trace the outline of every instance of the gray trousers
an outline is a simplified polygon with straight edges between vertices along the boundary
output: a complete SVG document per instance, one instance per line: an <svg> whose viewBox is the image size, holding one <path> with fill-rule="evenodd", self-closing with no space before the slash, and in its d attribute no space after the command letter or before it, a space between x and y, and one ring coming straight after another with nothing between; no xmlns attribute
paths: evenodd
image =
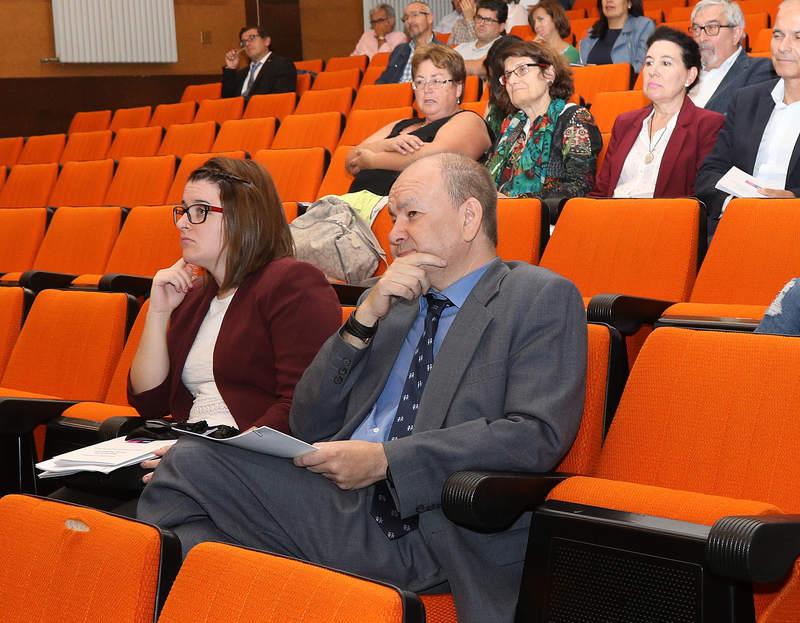
<svg viewBox="0 0 800 623"><path fill-rule="evenodd" d="M345 492L319 474L294 466L291 460L272 457L200 440L182 438L165 456L139 500L137 517L175 532L181 541L184 557L195 544L206 541L219 541L291 556L389 583L410 591L421 592L443 586L447 581L432 550L419 530L394 541L389 541L369 513L373 487Z"/></svg>

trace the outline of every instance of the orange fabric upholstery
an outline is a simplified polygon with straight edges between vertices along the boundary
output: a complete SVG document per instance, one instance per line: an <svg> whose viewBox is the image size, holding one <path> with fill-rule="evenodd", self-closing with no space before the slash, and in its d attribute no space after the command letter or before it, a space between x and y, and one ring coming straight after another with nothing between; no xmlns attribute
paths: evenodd
<svg viewBox="0 0 800 623"><path fill-rule="evenodd" d="M294 62L295 66L298 71L306 71L310 72L319 73L323 71L323 59L306 59L308 60L296 61Z"/></svg>
<svg viewBox="0 0 800 623"><path fill-rule="evenodd" d="M111 130L102 130L90 132L76 132L70 134L60 160L63 163L71 161L84 161L99 160L105 158L111 144L112 134Z"/></svg>
<svg viewBox="0 0 800 623"><path fill-rule="evenodd" d="M483 100L475 102L464 102L459 106L465 110L469 110L477 114L482 117L485 115L487 107L487 101Z"/></svg>
<svg viewBox="0 0 800 623"><path fill-rule="evenodd" d="M481 87L480 80L477 75L467 75L464 85L463 93L461 98L462 102L478 102Z"/></svg>
<svg viewBox="0 0 800 623"><path fill-rule="evenodd" d="M0 272L19 271L24 271L30 268L43 238L46 226L47 214L44 208L23 208L11 210L0 210Z"/></svg>
<svg viewBox="0 0 800 623"><path fill-rule="evenodd" d="M147 157L126 157L121 159L105 200L106 205L130 206L141 205L160 205L165 202L166 196L175 174L175 155L170 155Z"/></svg>
<svg viewBox="0 0 800 623"><path fill-rule="evenodd" d="M55 186L49 198L49 204L56 207L67 206L99 206L103 203L112 180L114 171L114 162L110 159L81 162L68 162L64 164Z"/></svg>
<svg viewBox="0 0 800 623"><path fill-rule="evenodd" d="M185 184L192 172L203 165L210 159L214 157L223 157L244 159L246 154L242 149L237 151L213 153L193 153L187 154L181 159L181 163L175 175L166 198L166 203L175 204L180 203L182 197Z"/></svg>
<svg viewBox="0 0 800 623"><path fill-rule="evenodd" d="M385 68L388 64L390 52L379 52L374 54L371 58L369 62L369 67L381 68Z"/></svg>
<svg viewBox="0 0 800 623"><path fill-rule="evenodd" d="M352 313L355 311L356 307L348 305L342 305L341 308L342 320L342 324L344 324Z"/></svg>
<svg viewBox="0 0 800 623"><path fill-rule="evenodd" d="M708 303L697 303L687 302L685 303L678 303L667 308L662 317L668 318L678 316L733 318L731 319L740 318L760 321L768 305L746 305L730 304Z"/></svg>
<svg viewBox="0 0 800 623"><path fill-rule="evenodd" d="M691 14L694 7L692 6L673 6L665 11L667 21L672 22L690 20Z"/></svg>
<svg viewBox="0 0 800 623"><path fill-rule="evenodd" d="M262 149L267 149L271 146L276 130L276 119L272 117L247 119L230 120L223 123L212 147L211 152L225 152L239 150L252 154Z"/></svg>
<svg viewBox="0 0 800 623"><path fill-rule="evenodd" d="M123 348L128 300L126 294L51 290L46 290L37 295L9 359L0 384L0 395L7 395L7 391L33 392L78 400L102 400L106 393L110 379Z"/></svg>
<svg viewBox="0 0 800 623"><path fill-rule="evenodd" d="M377 109L354 109L350 114L340 140L339 144L353 146L357 145L384 126L413 116L413 108L408 105L395 108Z"/></svg>
<svg viewBox="0 0 800 623"><path fill-rule="evenodd" d="M192 101L170 104L162 104L157 106L149 122L149 126L158 126L166 128L174 124L187 124L193 122L196 108L196 103Z"/></svg>
<svg viewBox="0 0 800 623"><path fill-rule="evenodd" d="M217 99L221 98L221 82L210 83L195 85L189 85L184 89L180 102L200 102L204 100Z"/></svg>
<svg viewBox="0 0 800 623"><path fill-rule="evenodd" d="M388 64L388 58L384 65L378 65L370 64L365 72L361 82L361 89L365 86L374 85Z"/></svg>
<svg viewBox="0 0 800 623"><path fill-rule="evenodd" d="M346 158L352 147L345 145L339 145L333 154L330 164L318 190L318 198L328 195L339 195L347 193L354 178L345 168Z"/></svg>
<svg viewBox="0 0 800 623"><path fill-rule="evenodd" d="M109 129L112 115L111 110L96 110L98 111L80 112L75 113L71 121L68 131L69 135L75 132L89 132L100 131Z"/></svg>
<svg viewBox="0 0 800 623"><path fill-rule="evenodd" d="M297 97L295 93L280 93L278 94L255 95L250 98L243 116L244 119L263 117L275 117L282 121L284 117L293 113L295 108Z"/></svg>
<svg viewBox="0 0 800 623"><path fill-rule="evenodd" d="M19 165L14 166L0 192L0 208L37 207L46 207L58 174L58 164L54 162L46 164Z"/></svg>
<svg viewBox="0 0 800 623"><path fill-rule="evenodd" d="M326 154L324 149L319 146L306 149L278 149L262 150L256 153L254 159L265 167L272 177L282 201L297 201L310 202L316 199L325 169Z"/></svg>
<svg viewBox="0 0 800 623"><path fill-rule="evenodd" d="M150 105L149 106L138 107L118 109L115 111L109 129L116 132L124 128L135 128L146 127L149 123L152 112Z"/></svg>
<svg viewBox="0 0 800 623"><path fill-rule="evenodd" d="M539 199L520 199L500 198L498 202L497 210L498 238L497 253L499 257L507 261L517 260L536 264L539 258L541 239L541 205Z"/></svg>
<svg viewBox="0 0 800 623"><path fill-rule="evenodd" d="M353 107L354 110L363 109L379 109L403 107L412 105L413 97L413 92L410 83L398 83L396 84L374 84L362 86L358 91Z"/></svg>
<svg viewBox="0 0 800 623"><path fill-rule="evenodd" d="M22 288L12 287L0 288L0 377L3 372L22 325L22 316L24 301L24 292Z"/></svg>
<svg viewBox="0 0 800 623"><path fill-rule="evenodd" d="M296 92L296 96L299 97L305 92L310 89L312 80L311 74L298 74L297 79Z"/></svg>
<svg viewBox="0 0 800 623"><path fill-rule="evenodd" d="M570 26L576 42L577 42L586 36L597 19L596 17L589 17L587 18L570 20ZM591 2L592 8L596 8L595 2ZM573 4L573 9L576 8Z"/></svg>
<svg viewBox="0 0 800 623"><path fill-rule="evenodd" d="M523 24L512 27L512 28L509 32L510 35L516 36L526 41L534 39L536 35L528 24Z"/></svg>
<svg viewBox="0 0 800 623"><path fill-rule="evenodd" d="M157 155L173 154L180 157L190 153L204 153L210 151L216 136L216 124L213 120L204 122L185 124L175 124L167 128L165 135Z"/></svg>
<svg viewBox="0 0 800 623"><path fill-rule="evenodd" d="M390 233L393 227L393 223L388 211L388 209L384 208L378 212L375 219L372 224L371 228L386 254L387 263L393 262L393 257L391 253L391 246L389 240ZM385 265L381 262L376 274L380 274L385 271Z"/></svg>
<svg viewBox="0 0 800 623"><path fill-rule="evenodd" d="M334 623L399 623L403 621L403 603L397 591L393 588L299 561L217 543L201 543L189 552L174 583L158 623L186 623L200 621L207 623L229 622L233 611L239 621L273 620L288 623L323 621ZM202 589L203 599L198 599L198 587Z"/></svg>
<svg viewBox="0 0 800 623"><path fill-rule="evenodd" d="M24 146L16 164L35 164L59 162L62 153L66 142L66 134L49 134L51 135L33 136L29 137Z"/></svg>
<svg viewBox="0 0 800 623"><path fill-rule="evenodd" d="M118 130L108 152L108 157L117 160L129 156L140 157L155 156L161 144L164 132L162 128L158 126L151 127L123 128Z"/></svg>
<svg viewBox="0 0 800 623"><path fill-rule="evenodd" d="M454 603L451 595L447 594L439 595L420 595L420 598L425 608L426 616L427 623L457 623L457 617Z"/></svg>
<svg viewBox="0 0 800 623"><path fill-rule="evenodd" d="M348 87L354 90L358 89L361 78L361 70L354 68L352 69L346 69L338 71L324 71L317 74L311 86L311 90L324 90L328 89Z"/></svg>
<svg viewBox="0 0 800 623"><path fill-rule="evenodd" d="M631 69L627 63L619 63L604 65L596 65L572 68L575 87L575 97L580 97L586 102L593 104L595 96L602 91L625 91L629 89Z"/></svg>
<svg viewBox="0 0 800 623"><path fill-rule="evenodd" d="M319 147L327 149L329 153L333 153L338 143L342 128L342 114L334 112L299 115L295 114L284 117L272 144L272 149L293 149Z"/></svg>
<svg viewBox="0 0 800 623"><path fill-rule="evenodd" d="M291 223L298 215L298 206L296 202L282 202L282 206L287 223Z"/></svg>
<svg viewBox="0 0 800 623"><path fill-rule="evenodd" d="M674 301L686 301L696 275L700 210L696 201L691 199L601 200L578 198L567 202L539 264L563 275L574 282L585 298L600 293L615 293Z"/></svg>
<svg viewBox="0 0 800 623"><path fill-rule="evenodd" d="M356 56L334 57L329 58L325 66L325 71L339 71L353 68L358 69L362 72L366 69L369 59L369 57L365 55L358 55Z"/></svg>
<svg viewBox="0 0 800 623"><path fill-rule="evenodd" d="M156 527L87 508L29 496L9 495L0 499L0 516L4 529L0 535L0 545L6 562L0 569L0 601L3 605L4 619L8 621L76 621L150 623L154 620L159 581L161 554L161 535Z"/></svg>
<svg viewBox="0 0 800 623"><path fill-rule="evenodd" d="M645 97L642 91L632 90L599 92L595 95L591 110L593 116L598 127L603 134L610 134L617 116L623 112L639 109L649 104L649 100Z"/></svg>
<svg viewBox="0 0 800 623"><path fill-rule="evenodd" d="M205 99L201 101L194 119L195 123L208 121L212 121L221 124L228 120L241 118L244 107L244 97L235 97L220 99Z"/></svg>
<svg viewBox="0 0 800 623"><path fill-rule="evenodd" d="M353 90L347 87L322 90L309 90L302 95L295 110L295 114L309 114L325 112L337 112L347 116L351 109L353 98Z"/></svg>
<svg viewBox="0 0 800 623"><path fill-rule="evenodd" d="M10 137L8 138L0 138L0 165L9 166L16 164L24 145L24 137Z"/></svg>
<svg viewBox="0 0 800 623"><path fill-rule="evenodd" d="M751 37L751 48L753 52L769 52L772 36L772 28L761 28L753 39Z"/></svg>

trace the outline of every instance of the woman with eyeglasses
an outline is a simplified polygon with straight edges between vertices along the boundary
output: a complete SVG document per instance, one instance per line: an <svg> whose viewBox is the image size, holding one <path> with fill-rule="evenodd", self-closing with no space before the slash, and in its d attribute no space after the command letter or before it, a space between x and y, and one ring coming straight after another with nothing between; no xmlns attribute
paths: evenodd
<svg viewBox="0 0 800 623"><path fill-rule="evenodd" d="M499 98L510 103L514 110L503 122L501 136L486 165L497 186L499 195L513 197L538 197L548 205L553 224L565 199L584 195L590 191L594 182L596 159L602 145L602 138L591 114L587 109L567 102L574 90L571 73L562 55L546 45L531 41L514 43L504 50L502 56L504 72L499 78L504 89Z"/></svg>
<svg viewBox="0 0 800 623"><path fill-rule="evenodd" d="M592 192L593 196L624 198L668 198L694 195L696 175L701 164L713 147L725 119L722 114L695 106L687 94L696 83L701 66L701 57L698 45L688 34L662 26L650 37L643 70L643 91L652 104L638 110L621 113L615 121L606 155Z"/></svg>
<svg viewBox="0 0 800 623"><path fill-rule="evenodd" d="M491 139L486 124L478 114L460 109L459 105L466 75L464 60L454 49L439 45L420 46L412 58L412 85L417 106L422 116L398 121L384 126L350 151L346 160L346 167L349 173L355 176L349 192L365 190L381 195L388 195L391 186L402 171L413 162L427 155L444 152L455 152L477 160L491 147Z"/></svg>
<svg viewBox="0 0 800 623"><path fill-rule="evenodd" d="M596 64L629 63L637 75L641 70L647 48L646 41L655 29L655 23L644 15L643 0L597 0L597 7L600 17L593 25L588 35L579 42L580 58L584 64Z"/></svg>
<svg viewBox="0 0 800 623"><path fill-rule="evenodd" d="M266 171L255 161L214 158L191 174L184 190L182 204L173 210L183 252L180 261L154 274L144 331L129 374L129 402L147 420L171 415L176 422L205 420L209 425L229 425L243 431L260 424L288 432L288 416L296 383L325 340L338 329L342 319L338 299L322 273L309 264L295 260L293 242L275 186ZM155 467L157 460L142 465L147 468Z"/></svg>

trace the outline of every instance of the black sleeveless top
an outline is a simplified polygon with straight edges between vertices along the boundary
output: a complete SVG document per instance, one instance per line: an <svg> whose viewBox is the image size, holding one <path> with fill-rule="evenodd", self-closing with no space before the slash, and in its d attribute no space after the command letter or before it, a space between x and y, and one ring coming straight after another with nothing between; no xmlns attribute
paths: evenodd
<svg viewBox="0 0 800 623"><path fill-rule="evenodd" d="M607 64L613 64L611 53L615 43L621 33L621 29L609 29L606 33L604 37L599 39L590 52L586 60L587 64L594 64L598 65Z"/></svg>
<svg viewBox="0 0 800 623"><path fill-rule="evenodd" d="M360 172L356 175L348 191L352 192L367 190L373 193L384 196L388 195L391 187L402 171L379 169L367 169ZM407 133L418 137L424 142L429 143L433 141L439 129L456 115L466 111L460 110L452 115L429 123ZM420 123L421 118L412 118L399 121L393 127L390 133L386 138L393 138L401 134L405 128Z"/></svg>

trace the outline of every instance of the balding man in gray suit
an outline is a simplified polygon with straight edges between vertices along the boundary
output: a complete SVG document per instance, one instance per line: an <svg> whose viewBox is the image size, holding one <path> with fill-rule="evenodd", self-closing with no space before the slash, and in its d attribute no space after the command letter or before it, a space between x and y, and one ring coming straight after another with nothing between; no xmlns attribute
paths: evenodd
<svg viewBox="0 0 800 623"><path fill-rule="evenodd" d="M200 541L219 540L285 554L381 580L415 592L452 590L460 622L509 623L513 620L530 518L524 515L509 531L495 535L480 534L450 523L440 509L442 487L449 474L466 468L538 472L551 470L569 448L578 428L583 400L586 353L586 333L583 301L572 283L548 271L523 263L505 263L496 257L496 192L484 167L453 153L425 157L402 172L392 189L388 206L395 224L390 236L395 261L361 302L349 321L324 345L296 388L290 421L293 434L316 445L317 451L290 461L198 441L182 440L170 450L140 500L139 517L176 531L185 551Z"/></svg>

